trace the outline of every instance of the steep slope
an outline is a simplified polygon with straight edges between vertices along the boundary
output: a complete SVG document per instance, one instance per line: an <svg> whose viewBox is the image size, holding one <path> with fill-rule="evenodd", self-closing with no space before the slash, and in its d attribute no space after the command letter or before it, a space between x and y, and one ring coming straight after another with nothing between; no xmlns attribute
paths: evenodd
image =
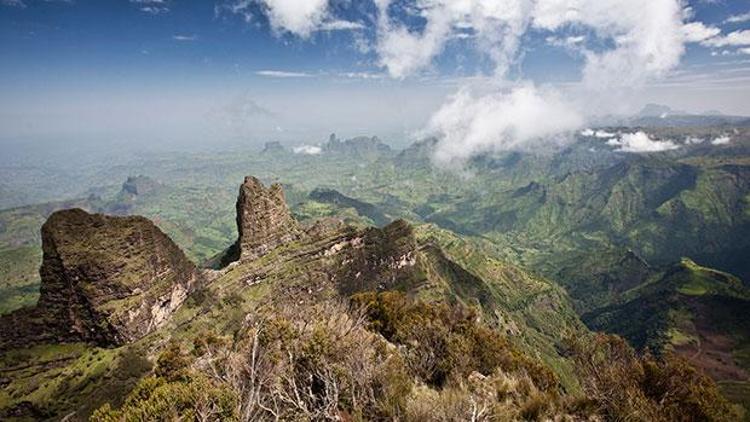
<svg viewBox="0 0 750 422"><path fill-rule="evenodd" d="M54 212L42 227L43 262L40 271L42 281L39 301L35 307L23 309L0 317L0 348L27 346L46 341L67 342L88 341L101 345L118 345L140 338L162 325L202 281L196 269L173 242L149 221L141 217L109 217L98 214L89 214L79 209Z"/></svg>
<svg viewBox="0 0 750 422"><path fill-rule="evenodd" d="M750 305L750 292L739 279L729 274L699 266L687 258L661 272L654 272L644 283L625 292L621 299L611 304L584 314L582 318L593 329L617 333L625 337L637 348L649 347L653 352L673 351L682 356L717 380L735 388L740 385L747 386L750 381L750 362L747 357L750 349L750 319L746 311ZM740 399L747 400L746 394Z"/></svg>

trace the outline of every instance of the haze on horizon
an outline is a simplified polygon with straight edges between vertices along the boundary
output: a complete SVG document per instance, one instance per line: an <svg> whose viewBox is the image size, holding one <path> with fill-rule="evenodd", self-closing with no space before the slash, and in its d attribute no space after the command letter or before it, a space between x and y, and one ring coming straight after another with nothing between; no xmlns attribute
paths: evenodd
<svg viewBox="0 0 750 422"><path fill-rule="evenodd" d="M377 135L399 144L433 134L444 140L437 157L449 161L482 151L516 148L534 140L579 130L598 115L634 113L648 103L658 103L696 114L714 109L727 114L750 115L750 8L745 1L667 0L534 0L493 1L219 0L205 3L174 0L0 0L0 143L20 145L44 139L64 145L75 142L192 145L256 144L274 139L293 144L320 142L333 130L344 137L362 134Z"/></svg>

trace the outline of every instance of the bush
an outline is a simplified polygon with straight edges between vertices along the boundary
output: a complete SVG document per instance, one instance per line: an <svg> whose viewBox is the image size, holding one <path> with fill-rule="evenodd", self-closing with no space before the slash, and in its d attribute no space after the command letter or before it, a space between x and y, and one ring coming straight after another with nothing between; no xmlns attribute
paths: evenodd
<svg viewBox="0 0 750 422"><path fill-rule="evenodd" d="M481 324L477 312L460 305L433 304L410 300L400 292L359 293L351 299L355 308L362 307L366 309L370 329L379 332L388 340L405 348L406 362L413 373L430 386L441 388L449 381L458 382L467 378L474 371L486 376L490 375L498 368L506 372L523 372L529 375L537 387L545 391L557 390L558 382L554 374L544 365L525 356L501 334Z"/></svg>
<svg viewBox="0 0 750 422"><path fill-rule="evenodd" d="M691 366L683 359L669 355L659 360L648 354L639 357L625 340L617 336L602 334L596 334L586 338L573 339L569 341L570 350L585 391L608 419L620 420L664 421L669 420L692 421L732 421L738 418L732 407L721 395L715 382Z"/></svg>
<svg viewBox="0 0 750 422"><path fill-rule="evenodd" d="M226 387L213 382L205 376L194 375L190 377L179 381L171 381L158 377L145 377L130 394L120 409L114 410L107 403L92 414L91 420L95 422L136 421L163 421L186 420L217 421L230 421L239 419L236 413L238 397Z"/></svg>
<svg viewBox="0 0 750 422"><path fill-rule="evenodd" d="M175 342L170 342L166 348L161 352L157 359L155 374L168 380L176 380L185 376L187 368L190 362L187 356L181 352L182 350L179 344Z"/></svg>

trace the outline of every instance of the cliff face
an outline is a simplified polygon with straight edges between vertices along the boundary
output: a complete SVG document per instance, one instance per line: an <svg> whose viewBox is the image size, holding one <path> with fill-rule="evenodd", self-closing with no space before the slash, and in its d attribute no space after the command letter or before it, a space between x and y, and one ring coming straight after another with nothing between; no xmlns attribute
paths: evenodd
<svg viewBox="0 0 750 422"><path fill-rule="evenodd" d="M4 344L23 344L42 340L69 341L87 341L107 346L127 343L138 339L164 324L170 315L182 304L189 294L202 280L196 268L173 242L150 221L142 217L114 217L88 213L78 208L53 213L42 227L43 261L40 271L42 281L39 302L35 308L4 316L0 326Z"/></svg>
<svg viewBox="0 0 750 422"><path fill-rule="evenodd" d="M257 259L276 247L300 237L301 231L297 223L292 217L286 204L282 187L278 184L274 184L266 189L257 178L248 175L241 186L236 206L237 212L237 224L239 235L238 243L240 260Z"/></svg>

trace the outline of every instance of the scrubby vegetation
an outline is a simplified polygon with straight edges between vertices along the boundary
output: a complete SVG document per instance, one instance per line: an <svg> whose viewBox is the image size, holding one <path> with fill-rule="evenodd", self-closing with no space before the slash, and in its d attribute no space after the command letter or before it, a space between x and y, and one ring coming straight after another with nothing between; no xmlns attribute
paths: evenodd
<svg viewBox="0 0 750 422"><path fill-rule="evenodd" d="M570 355L574 360L588 398L595 403L599 412L608 420L681 421L732 421L739 419L739 414L721 395L715 382L691 366L682 358L672 355L658 359L648 353L638 356L623 338L611 335L597 334L585 339L575 339L570 342Z"/></svg>
<svg viewBox="0 0 750 422"><path fill-rule="evenodd" d="M660 361L649 355L639 356L621 338L603 335L569 341L567 353L574 362L584 388L583 394L572 394L561 389L553 373L540 362L521 353L504 336L486 326L475 311L460 305L432 304L410 299L399 292L356 294L349 303L328 301L300 308L270 308L249 314L244 327L233 336L221 336L208 332L199 333L191 344L168 343L159 356L153 374L143 379L118 409L106 404L92 415L94 421L152 420L403 420L407 421L508 420L639 420L724 421L738 417L731 406L720 396L714 382L673 356Z"/></svg>

